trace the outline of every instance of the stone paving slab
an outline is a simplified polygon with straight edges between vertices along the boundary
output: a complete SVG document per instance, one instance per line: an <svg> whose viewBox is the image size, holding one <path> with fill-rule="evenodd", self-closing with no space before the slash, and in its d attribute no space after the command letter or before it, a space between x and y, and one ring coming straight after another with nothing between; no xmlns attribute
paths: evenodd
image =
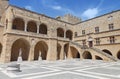
<svg viewBox="0 0 120 79"><path fill-rule="evenodd" d="M48 61L42 61L26 62L26 61L21 63L21 72L10 72L6 71L7 65L11 63L4 64L1 64L0 67L0 79L120 79L120 64L119 60L118 62L109 62L101 61L95 60L97 61L87 60L80 60L82 61L78 60L74 59L75 60L67 60L50 62ZM12 63L16 63L17 62L12 62Z"/></svg>

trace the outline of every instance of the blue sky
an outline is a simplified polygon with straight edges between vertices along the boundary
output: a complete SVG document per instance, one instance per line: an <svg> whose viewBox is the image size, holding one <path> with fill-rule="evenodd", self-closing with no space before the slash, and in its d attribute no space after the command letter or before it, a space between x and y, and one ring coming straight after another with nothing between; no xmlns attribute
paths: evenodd
<svg viewBox="0 0 120 79"><path fill-rule="evenodd" d="M10 4L18 6L24 8L34 11L39 13L44 14L51 17L62 16L69 13L70 14L71 14L80 18L82 18L82 20L86 20L100 15L113 11L118 10L120 9L120 0L10 0Z"/></svg>

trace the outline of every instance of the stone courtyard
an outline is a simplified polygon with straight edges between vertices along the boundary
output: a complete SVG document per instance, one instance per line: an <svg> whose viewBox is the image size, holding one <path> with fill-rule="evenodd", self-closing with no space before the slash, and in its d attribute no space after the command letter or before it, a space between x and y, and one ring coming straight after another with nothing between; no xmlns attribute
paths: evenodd
<svg viewBox="0 0 120 79"><path fill-rule="evenodd" d="M21 63L21 72L16 72L6 71L7 66L12 63L2 64L0 66L0 79L120 79L120 64L119 60L118 62L107 62L100 60L94 60L96 61L90 60L84 60L74 59L72 60L67 60L51 61L52 62L48 61L37 61L31 62L25 61ZM12 62L13 64L17 62Z"/></svg>

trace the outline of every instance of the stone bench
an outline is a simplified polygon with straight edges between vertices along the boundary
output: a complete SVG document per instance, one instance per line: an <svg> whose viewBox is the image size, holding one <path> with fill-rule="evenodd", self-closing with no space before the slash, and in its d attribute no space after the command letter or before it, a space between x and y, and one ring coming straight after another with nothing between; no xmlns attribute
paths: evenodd
<svg viewBox="0 0 120 79"><path fill-rule="evenodd" d="M20 64L9 64L7 67L7 71L13 71L14 73L14 71L18 72L22 71L20 69Z"/></svg>

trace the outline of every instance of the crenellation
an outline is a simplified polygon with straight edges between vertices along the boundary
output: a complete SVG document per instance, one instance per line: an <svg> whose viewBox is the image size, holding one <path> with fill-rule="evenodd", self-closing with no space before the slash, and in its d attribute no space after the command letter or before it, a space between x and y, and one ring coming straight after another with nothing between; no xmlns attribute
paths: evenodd
<svg viewBox="0 0 120 79"><path fill-rule="evenodd" d="M58 16L56 19L67 22L73 24L75 24L81 22L81 21L82 20L77 17L70 14L67 14L63 16Z"/></svg>

